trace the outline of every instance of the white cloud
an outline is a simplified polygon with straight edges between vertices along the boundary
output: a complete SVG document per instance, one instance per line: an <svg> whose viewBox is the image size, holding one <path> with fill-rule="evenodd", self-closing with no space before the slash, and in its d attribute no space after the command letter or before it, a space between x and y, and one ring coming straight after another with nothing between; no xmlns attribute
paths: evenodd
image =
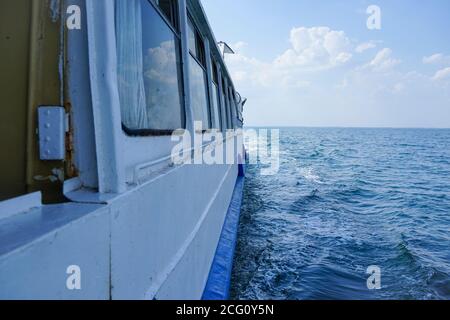
<svg viewBox="0 0 450 320"><path fill-rule="evenodd" d="M247 43L241 41L233 45L236 55L227 55L226 61L234 80L240 84L262 86L266 87L271 86L277 86L283 88L308 88L311 84L309 77L310 74L334 68L346 64L352 57L351 53L353 49L350 41L343 31L336 31L326 27L315 27L309 28L302 27L292 29L290 33L290 41L291 47L281 54L275 60L268 62L262 61L255 58L249 57L244 53Z"/></svg>
<svg viewBox="0 0 450 320"><path fill-rule="evenodd" d="M355 50L358 53L362 53L367 50L372 49L377 47L377 45L375 41L368 41L370 42L365 42L358 45Z"/></svg>
<svg viewBox="0 0 450 320"><path fill-rule="evenodd" d="M340 65L344 64L352 58L350 41L343 31L336 31L326 27L313 27L311 28L302 27L292 29L290 35L290 41L292 48L286 51L276 59L274 63L277 68L298 68L318 70L331 68Z"/></svg>
<svg viewBox="0 0 450 320"><path fill-rule="evenodd" d="M293 28L290 34L290 46L272 61L265 61L252 57L245 53L247 44L243 41L233 45L236 55L226 55L226 62L238 90L250 100L245 109L248 125L327 125L388 126L448 126L448 104L450 100L450 81L432 81L450 78L450 68L439 70L434 77L414 71L405 73L404 68L395 68L403 61L389 48L383 48L378 41L369 41L355 46L343 31L336 31L326 27L302 28ZM372 54L372 59L365 60L365 55L358 56L359 51ZM427 117L428 108L433 108L434 116ZM399 117L405 114L409 117Z"/></svg>
<svg viewBox="0 0 450 320"><path fill-rule="evenodd" d="M392 57L392 50L389 48L384 48L378 52L374 58L366 67L368 67L377 72L383 72L390 71L392 68L401 63L401 60L396 59Z"/></svg>
<svg viewBox="0 0 450 320"><path fill-rule="evenodd" d="M242 83L249 83L254 85L271 86L271 76L274 72L272 66L268 63L266 63L254 58L248 57L237 50L235 55L226 55L226 61L227 65L232 75L234 81Z"/></svg>
<svg viewBox="0 0 450 320"><path fill-rule="evenodd" d="M445 55L441 53L437 53L430 56L424 57L423 59L423 63L426 64L450 64L450 56L445 56Z"/></svg>
<svg viewBox="0 0 450 320"><path fill-rule="evenodd" d="M178 83L175 70L176 66L175 62L177 58L176 53L174 46L175 45L173 41L166 41L161 43L158 47L149 48L144 58L144 67L145 69L144 76L149 79L160 82L162 84L169 84L173 85Z"/></svg>
<svg viewBox="0 0 450 320"><path fill-rule="evenodd" d="M432 79L435 81L437 81L445 79L450 77L450 67L449 67L442 69L436 72L436 73Z"/></svg>

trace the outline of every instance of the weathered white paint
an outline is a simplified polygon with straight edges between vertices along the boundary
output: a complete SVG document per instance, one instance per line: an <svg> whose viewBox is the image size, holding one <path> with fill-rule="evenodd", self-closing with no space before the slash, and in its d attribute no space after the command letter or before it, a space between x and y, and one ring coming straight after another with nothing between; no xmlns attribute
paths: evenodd
<svg viewBox="0 0 450 320"><path fill-rule="evenodd" d="M117 86L117 65L116 44L114 22L115 17L114 10L114 0L86 0L86 10L88 29L88 40L90 73L92 100L94 118L98 173L99 177L99 189L101 193L122 193L126 187L125 183L124 148L121 120L119 92Z"/></svg>
<svg viewBox="0 0 450 320"><path fill-rule="evenodd" d="M80 179L82 186L89 188L98 188L98 174L93 112L89 71L89 66L86 11L85 0L66 0L64 6L77 5L81 10L81 30L71 31L66 32L67 60L65 71L65 76L67 80L67 95L66 99L70 104L71 131L73 132L74 148L76 150L73 161L79 173L78 178Z"/></svg>
<svg viewBox="0 0 450 320"><path fill-rule="evenodd" d="M33 193L0 202L0 219L5 219L17 214L26 212L34 208L40 207L42 204L42 196L40 191Z"/></svg>
<svg viewBox="0 0 450 320"><path fill-rule="evenodd" d="M110 239L109 210L97 205L75 204L65 204L49 206L33 209L26 214L0 220L0 299L109 299L109 268L110 264L109 243ZM71 265L79 265L83 274L82 291L71 291L66 288L67 268Z"/></svg>
<svg viewBox="0 0 450 320"><path fill-rule="evenodd" d="M0 220L0 298L9 299L117 299L200 299L205 285L237 176L237 166L218 165L214 166L185 165L170 170L166 173L144 184L131 188L126 192L109 199L108 204L100 205L77 203L49 206L33 209L25 215L19 215ZM80 265L83 276L82 291L67 291L65 269L70 265Z"/></svg>

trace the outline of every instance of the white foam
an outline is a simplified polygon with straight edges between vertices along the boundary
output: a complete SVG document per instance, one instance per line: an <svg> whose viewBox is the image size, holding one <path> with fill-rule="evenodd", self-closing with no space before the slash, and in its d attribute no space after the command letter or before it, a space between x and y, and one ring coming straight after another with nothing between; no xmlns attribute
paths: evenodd
<svg viewBox="0 0 450 320"><path fill-rule="evenodd" d="M314 173L313 168L311 167L307 167L305 168L300 168L299 171L303 178L309 181L311 181L319 184L323 184L323 183L318 175Z"/></svg>

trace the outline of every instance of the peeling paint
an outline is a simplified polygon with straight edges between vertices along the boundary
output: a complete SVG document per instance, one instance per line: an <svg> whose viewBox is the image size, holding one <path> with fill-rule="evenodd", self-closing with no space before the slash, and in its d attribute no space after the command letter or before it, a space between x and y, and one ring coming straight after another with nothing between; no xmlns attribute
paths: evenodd
<svg viewBox="0 0 450 320"><path fill-rule="evenodd" d="M63 105L64 103L64 74L65 42L65 29L63 20L60 23L60 37L59 41L60 41L59 55L58 70L60 81L60 104ZM52 20L55 24L61 17L62 20L61 7L60 0L51 0L50 7L52 14Z"/></svg>

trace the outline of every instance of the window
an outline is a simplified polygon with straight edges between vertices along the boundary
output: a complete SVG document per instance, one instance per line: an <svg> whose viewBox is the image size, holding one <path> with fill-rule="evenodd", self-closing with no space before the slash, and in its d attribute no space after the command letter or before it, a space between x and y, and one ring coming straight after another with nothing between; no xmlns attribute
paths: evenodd
<svg viewBox="0 0 450 320"><path fill-rule="evenodd" d="M180 35L178 29L177 0L154 0L155 2L147 0L116 0L116 28L118 72L118 85L123 127L127 133L140 135L153 134L169 134L174 130L185 127L185 121L183 103L183 89L181 65Z"/></svg>
<svg viewBox="0 0 450 320"><path fill-rule="evenodd" d="M233 89L232 88L232 92L233 110L234 111L233 114L234 114L233 117L235 119L240 120L239 101L240 98L237 92Z"/></svg>
<svg viewBox="0 0 450 320"><path fill-rule="evenodd" d="M171 0L154 0L170 23L174 28L175 30L179 30L178 12L178 8L177 1Z"/></svg>
<svg viewBox="0 0 450 320"><path fill-rule="evenodd" d="M223 129L225 129L225 131L228 127L227 106L227 100L225 92L226 92L224 79L222 77L222 88L221 86L222 92L221 91L222 99L222 117Z"/></svg>
<svg viewBox="0 0 450 320"><path fill-rule="evenodd" d="M206 67L205 50L204 45L204 41L203 43L202 37L195 27L194 24L190 18L189 21L188 36L189 48L190 52L198 61L205 69Z"/></svg>
<svg viewBox="0 0 450 320"><path fill-rule="evenodd" d="M225 121L227 130L232 128L232 124L230 112L230 107L231 109L228 91L228 88L225 83L225 80L226 79L222 78L222 92L224 103Z"/></svg>
<svg viewBox="0 0 450 320"><path fill-rule="evenodd" d="M230 129L234 129L235 110L235 107L234 92L233 88L229 87L229 114L230 120L229 125L230 123Z"/></svg>
<svg viewBox="0 0 450 320"><path fill-rule="evenodd" d="M222 130L221 119L220 104L219 95L218 76L217 65L212 57L211 56L212 74L213 74L212 81L212 100L211 104L212 110L212 128L220 130Z"/></svg>
<svg viewBox="0 0 450 320"><path fill-rule="evenodd" d="M242 98L238 92L236 91L234 91L235 102L236 110L236 115L237 119L241 122L243 122L242 109Z"/></svg>
<svg viewBox="0 0 450 320"><path fill-rule="evenodd" d="M208 92L205 54L203 41L201 35L194 26L190 18L189 20L188 37L189 41L190 61L189 65L190 79L190 88L191 104L193 111L194 121L202 121L204 130L211 128Z"/></svg>
<svg viewBox="0 0 450 320"><path fill-rule="evenodd" d="M217 84L219 83L218 78L219 80L218 73L218 68L216 63L213 57L211 57L212 65L213 82L216 84Z"/></svg>

